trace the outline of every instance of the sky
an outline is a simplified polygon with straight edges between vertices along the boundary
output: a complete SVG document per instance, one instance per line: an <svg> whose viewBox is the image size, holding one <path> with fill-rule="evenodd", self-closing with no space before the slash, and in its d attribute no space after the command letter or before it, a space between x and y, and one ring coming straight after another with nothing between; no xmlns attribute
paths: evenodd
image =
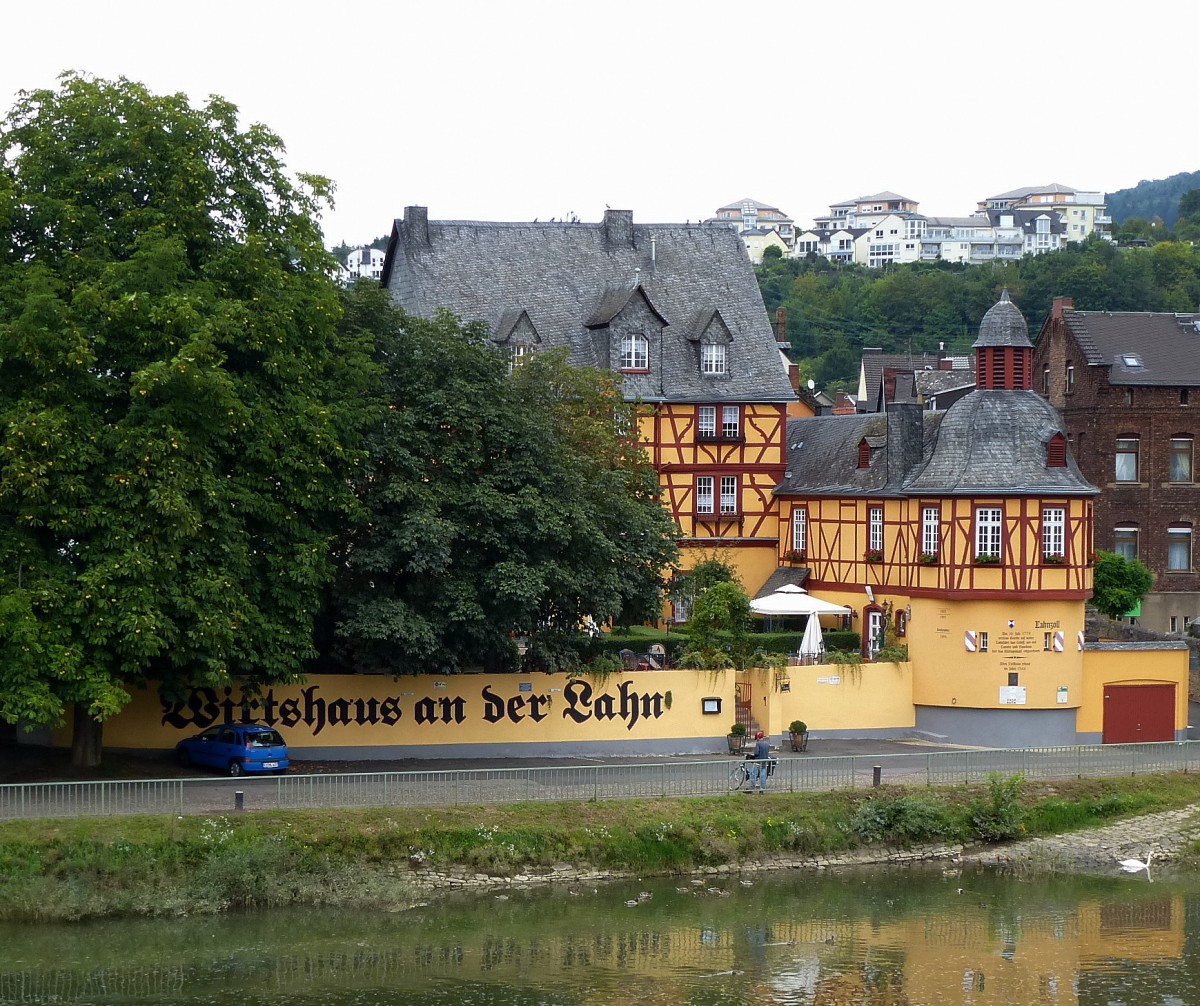
<svg viewBox="0 0 1200 1006"><path fill-rule="evenodd" d="M18 91L52 86L63 70L138 80L157 93L185 92L197 105L216 93L238 105L245 122L263 122L283 139L289 169L329 176L336 184L336 204L323 220L327 243L364 243L387 233L406 205L427 205L431 219L532 220L570 217L597 222L607 207L633 210L635 222L693 222L747 196L780 208L803 226L833 203L887 189L916 200L929 215L968 215L980 199L1021 186L1054 182L1105 193L1200 167L1200 82L1194 59L1200 36L1200 0L1150 0L1118 5L1079 0L780 2L729 3L665 0L490 0L384 0L380 3L128 0L9 4L0 19L9 40L0 63L0 109L8 111Z"/></svg>

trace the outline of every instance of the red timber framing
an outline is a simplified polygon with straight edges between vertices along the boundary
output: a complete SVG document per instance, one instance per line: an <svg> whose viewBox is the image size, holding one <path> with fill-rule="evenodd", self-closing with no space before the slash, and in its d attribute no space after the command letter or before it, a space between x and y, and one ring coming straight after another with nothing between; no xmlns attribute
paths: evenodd
<svg viewBox="0 0 1200 1006"><path fill-rule="evenodd" d="M738 436L724 435L723 410L728 403L664 403L644 412L640 426L644 444L659 475L665 503L680 530L683 545L716 541L743 545L774 544L778 538L777 505L772 495L784 472L786 407L778 403L743 403L738 406ZM697 478L712 478L714 499L713 513L697 512ZM721 513L721 477L736 477L737 501L733 512ZM699 408L707 404L715 408L715 435L699 436Z"/></svg>
<svg viewBox="0 0 1200 1006"><path fill-rule="evenodd" d="M1092 536L1092 501L1084 498L1018 497L905 498L807 497L787 501L781 514L781 527L790 528L792 507L805 507L807 538L805 565L810 569L809 584L815 588L833 589L865 585L894 588L912 596L969 595L976 598L999 597L1066 599L1083 599L1091 596L1091 556L1086 547ZM996 563L976 562L976 513L982 508L1001 510L1000 558ZM1043 515L1047 509L1063 511L1062 561L1047 560L1043 553ZM883 556L876 559L869 540L869 510L883 506ZM935 554L925 551L923 516L927 509L938 510L938 547ZM780 549L790 548L790 540L781 542ZM937 556L923 562L922 555Z"/></svg>

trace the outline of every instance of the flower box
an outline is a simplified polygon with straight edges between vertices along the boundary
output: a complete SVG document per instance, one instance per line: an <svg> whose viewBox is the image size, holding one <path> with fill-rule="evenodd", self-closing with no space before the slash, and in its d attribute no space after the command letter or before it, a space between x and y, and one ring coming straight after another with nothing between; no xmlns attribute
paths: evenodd
<svg viewBox="0 0 1200 1006"><path fill-rule="evenodd" d="M1060 565L1065 564L1065 556L1061 554L1047 554L1042 557L1043 564Z"/></svg>
<svg viewBox="0 0 1200 1006"><path fill-rule="evenodd" d="M883 552L880 550L867 550L863 556L864 560L869 563L878 563L883 561Z"/></svg>
<svg viewBox="0 0 1200 1006"><path fill-rule="evenodd" d="M919 562L921 565L928 566L938 565L940 561L940 553L922 553L919 558Z"/></svg>
<svg viewBox="0 0 1200 1006"><path fill-rule="evenodd" d="M805 562L807 558L805 552L800 550L791 549L784 553L783 558L785 562L794 563L801 563Z"/></svg>
<svg viewBox="0 0 1200 1006"><path fill-rule="evenodd" d="M977 565L999 565L1001 561L1001 556L990 554L978 554L974 556L974 563Z"/></svg>

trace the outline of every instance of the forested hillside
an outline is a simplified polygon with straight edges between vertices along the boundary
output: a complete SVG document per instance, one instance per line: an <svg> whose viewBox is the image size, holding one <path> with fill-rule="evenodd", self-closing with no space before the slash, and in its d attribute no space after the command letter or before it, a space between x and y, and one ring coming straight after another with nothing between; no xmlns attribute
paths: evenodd
<svg viewBox="0 0 1200 1006"><path fill-rule="evenodd" d="M1200 188L1200 171L1178 173L1164 179L1140 181L1137 186L1113 192L1107 194L1107 209L1117 227L1130 217L1137 217L1149 220L1160 218L1168 229L1173 228L1178 217L1180 197L1190 190Z"/></svg>
<svg viewBox="0 0 1200 1006"><path fill-rule="evenodd" d="M1164 242L1148 247L1119 248L1107 241L1095 238L1059 251L1010 263L973 266L937 263L892 266L882 270L835 265L817 255L798 260L769 255L757 270L764 301L773 322L778 306L787 309L787 337L803 370L821 386L856 381L863 346L878 346L889 352L936 352L942 342L947 350L966 352L975 339L980 320L1005 287L1026 318L1034 336L1058 295L1072 298L1077 309L1097 310L1190 312L1200 310L1200 248L1184 242Z"/></svg>

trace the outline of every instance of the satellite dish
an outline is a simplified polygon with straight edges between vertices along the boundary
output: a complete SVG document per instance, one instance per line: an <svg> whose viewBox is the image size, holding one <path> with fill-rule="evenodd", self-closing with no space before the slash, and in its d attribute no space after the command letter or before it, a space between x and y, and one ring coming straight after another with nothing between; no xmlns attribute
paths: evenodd
<svg viewBox="0 0 1200 1006"><path fill-rule="evenodd" d="M807 386L810 391L815 390L815 382L812 378L807 381Z"/></svg>

